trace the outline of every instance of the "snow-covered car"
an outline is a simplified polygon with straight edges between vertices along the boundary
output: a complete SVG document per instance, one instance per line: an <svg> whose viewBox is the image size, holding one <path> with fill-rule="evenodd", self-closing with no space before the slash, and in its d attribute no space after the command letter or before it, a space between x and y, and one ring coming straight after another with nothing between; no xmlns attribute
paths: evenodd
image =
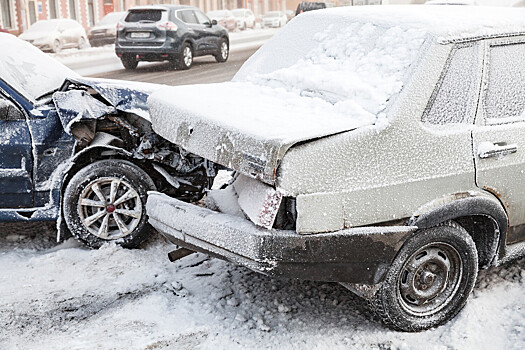
<svg viewBox="0 0 525 350"><path fill-rule="evenodd" d="M84 79L38 49L12 35L0 33L0 46L10 48L0 52L0 185L0 221L58 221L60 239L70 233L89 246L96 248L111 241L126 247L136 247L153 232L147 221L145 209L147 191L156 189L190 201L201 199L213 176L214 166L210 162L181 150L152 131L146 102L150 93L160 86L151 84L139 84L120 81Z"/></svg>
<svg viewBox="0 0 525 350"><path fill-rule="evenodd" d="M178 246L227 259L268 275L314 280L339 282L369 300L381 319L396 330L416 331L439 325L455 316L462 309L475 284L478 269L498 265L525 253L525 151L525 13L515 9L449 6L395 7L341 8L307 12L292 21L247 61L230 83L164 88L153 93L149 100L153 129L182 148L237 171L233 181L224 189L210 192L207 198L208 208L194 206L156 192L149 196L147 208L151 224Z"/></svg>
<svg viewBox="0 0 525 350"><path fill-rule="evenodd" d="M285 13L280 11L271 11L262 16L261 26L264 27L280 27L284 26L287 22L288 21L287 17Z"/></svg>
<svg viewBox="0 0 525 350"><path fill-rule="evenodd" d="M237 23L234 15L228 10L217 10L213 11L207 12L207 16L212 20L216 20L218 24L222 26L228 30L229 31L233 31L238 28L237 27Z"/></svg>
<svg viewBox="0 0 525 350"><path fill-rule="evenodd" d="M49 20L41 20L36 22L27 30L18 37L30 43L44 51L60 52L63 48L74 48L83 49L89 46L89 44L85 30L77 21L70 19L53 19Z"/></svg>
<svg viewBox="0 0 525 350"><path fill-rule="evenodd" d="M255 16L251 10L243 8L237 8L239 9L235 9L231 10L231 12L234 16L236 20L237 24L237 28L241 30L245 30L248 28L254 29L256 25L256 20Z"/></svg>

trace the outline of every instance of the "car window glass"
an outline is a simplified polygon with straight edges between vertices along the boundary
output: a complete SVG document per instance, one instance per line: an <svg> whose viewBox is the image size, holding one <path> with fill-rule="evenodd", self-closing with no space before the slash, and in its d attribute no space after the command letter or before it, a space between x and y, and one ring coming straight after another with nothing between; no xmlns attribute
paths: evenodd
<svg viewBox="0 0 525 350"><path fill-rule="evenodd" d="M195 15L197 19L200 24L211 24L211 22L208 17L201 12L199 11L194 11Z"/></svg>
<svg viewBox="0 0 525 350"><path fill-rule="evenodd" d="M476 80L479 63L478 45L472 45L453 49L448 60L439 83L433 94L428 106L422 118L422 122L437 125L468 123L473 112L476 99Z"/></svg>
<svg viewBox="0 0 525 350"><path fill-rule="evenodd" d="M125 22L156 22L161 20L162 16L162 11L160 10L135 10L129 12L125 19Z"/></svg>
<svg viewBox="0 0 525 350"><path fill-rule="evenodd" d="M487 123L506 123L525 119L525 43L515 44L493 46L490 48L489 57L487 87L484 102L484 109Z"/></svg>
<svg viewBox="0 0 525 350"><path fill-rule="evenodd" d="M24 119L24 116L20 111L17 106L16 106L11 102L5 99L1 96L0 97L0 121L8 121Z"/></svg>
<svg viewBox="0 0 525 350"><path fill-rule="evenodd" d="M191 24L197 24L198 22L193 11L191 10L182 10L184 11L180 11L178 15L179 19L186 23Z"/></svg>

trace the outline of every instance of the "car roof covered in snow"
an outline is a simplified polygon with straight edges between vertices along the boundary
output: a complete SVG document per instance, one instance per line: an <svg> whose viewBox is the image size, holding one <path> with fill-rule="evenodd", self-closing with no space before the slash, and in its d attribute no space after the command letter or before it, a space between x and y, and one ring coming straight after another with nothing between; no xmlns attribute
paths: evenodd
<svg viewBox="0 0 525 350"><path fill-rule="evenodd" d="M403 5L388 5L384 6L368 6L337 8L306 12L297 17L313 19L323 17L343 18L360 22L366 22L387 28L398 26L407 29L413 29L422 30L434 37L441 43L475 40L494 37L525 34L525 9L483 6L425 6Z"/></svg>

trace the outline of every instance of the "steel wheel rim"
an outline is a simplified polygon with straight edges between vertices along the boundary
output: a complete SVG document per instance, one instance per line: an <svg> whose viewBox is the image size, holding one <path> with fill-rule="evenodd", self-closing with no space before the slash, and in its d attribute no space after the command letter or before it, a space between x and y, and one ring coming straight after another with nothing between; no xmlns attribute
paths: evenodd
<svg viewBox="0 0 525 350"><path fill-rule="evenodd" d="M222 59L226 59L228 56L228 46L226 42L223 42L221 45L221 55Z"/></svg>
<svg viewBox="0 0 525 350"><path fill-rule="evenodd" d="M190 66L192 62L192 52L190 47L188 46L187 45L184 49L183 55L184 57L184 62L186 66Z"/></svg>
<svg viewBox="0 0 525 350"><path fill-rule="evenodd" d="M136 190L127 182L122 179L114 177L107 177L94 180L88 184L79 197L78 206L78 211L82 225L92 234L97 237L106 240L116 240L130 235L139 225L143 215L142 210L142 202L140 197Z"/></svg>
<svg viewBox="0 0 525 350"><path fill-rule="evenodd" d="M460 255L456 249L447 243L440 242L438 243L431 243L419 249L407 259L398 277L397 290L401 306L406 312L418 316L425 316L434 314L444 308L454 296L459 287L463 271L462 260Z"/></svg>

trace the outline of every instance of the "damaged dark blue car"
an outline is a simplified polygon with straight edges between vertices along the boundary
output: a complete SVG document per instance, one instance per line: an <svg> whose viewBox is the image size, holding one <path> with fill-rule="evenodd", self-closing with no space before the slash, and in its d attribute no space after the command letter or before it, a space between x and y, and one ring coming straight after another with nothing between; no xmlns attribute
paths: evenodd
<svg viewBox="0 0 525 350"><path fill-rule="evenodd" d="M145 207L147 191L156 190L187 201L199 201L215 177L215 165L202 158L186 152L153 132L146 103L148 97L158 86L150 84L141 84L118 81L85 79L35 48L11 35L0 33L0 47L9 49L0 53L0 221L58 221L58 238L62 239L70 234L91 247L97 248L109 240L128 248L139 246L153 231L147 222Z"/></svg>

